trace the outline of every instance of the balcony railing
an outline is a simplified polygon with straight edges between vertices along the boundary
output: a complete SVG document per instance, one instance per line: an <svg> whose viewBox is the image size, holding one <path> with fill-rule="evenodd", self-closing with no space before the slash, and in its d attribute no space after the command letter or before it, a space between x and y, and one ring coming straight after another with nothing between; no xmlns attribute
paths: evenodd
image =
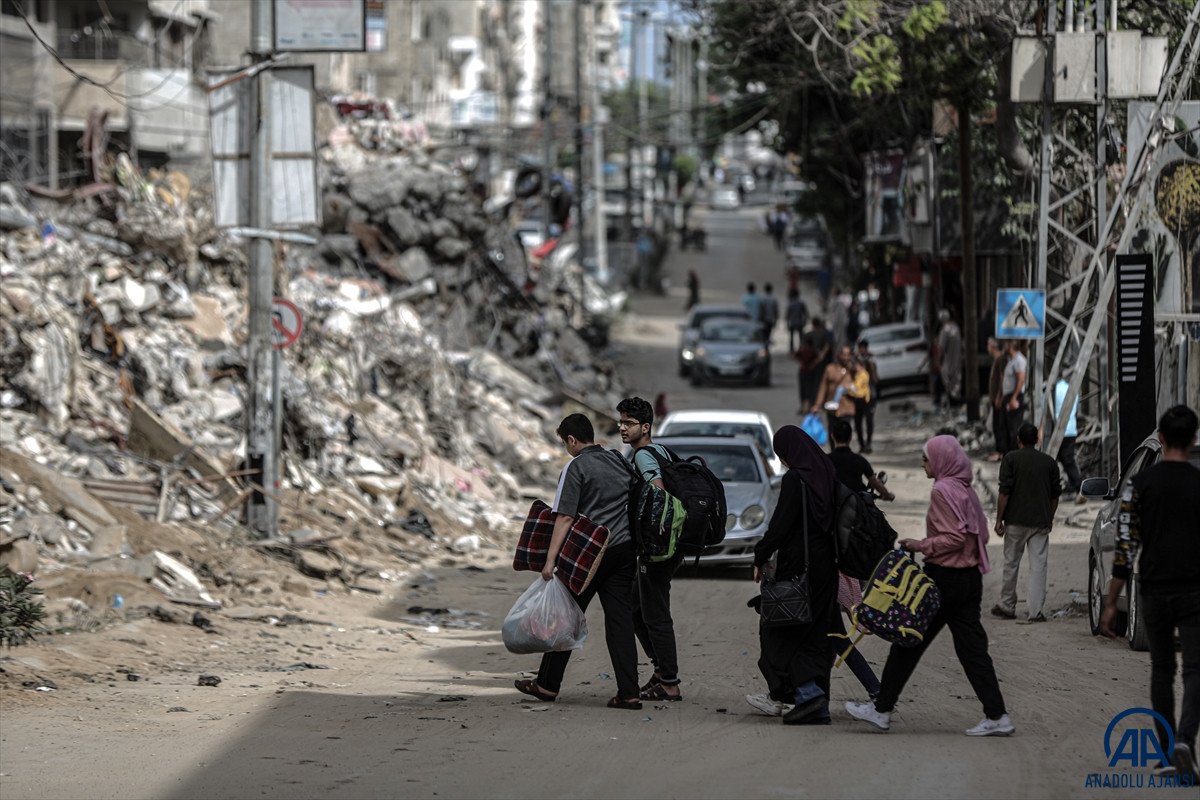
<svg viewBox="0 0 1200 800"><path fill-rule="evenodd" d="M147 44L128 33L105 33L95 32L88 34L81 30L59 32L56 45L59 55L64 59L110 61L122 61L134 66L150 66L152 50Z"/></svg>

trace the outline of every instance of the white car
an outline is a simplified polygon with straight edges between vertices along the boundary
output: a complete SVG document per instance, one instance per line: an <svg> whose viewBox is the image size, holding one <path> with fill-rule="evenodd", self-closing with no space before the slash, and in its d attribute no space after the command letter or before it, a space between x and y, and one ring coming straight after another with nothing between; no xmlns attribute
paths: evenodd
<svg viewBox="0 0 1200 800"><path fill-rule="evenodd" d="M740 197L735 187L723 185L712 188L710 195L709 202L710 207L714 209L720 209L731 210L739 208L740 204Z"/></svg>
<svg viewBox="0 0 1200 800"><path fill-rule="evenodd" d="M774 453L772 444L774 431L771 421L765 414L759 412L716 409L671 412L660 421L656 436L705 437L719 437L746 436L755 442L774 475L781 475L786 471L778 457Z"/></svg>
<svg viewBox="0 0 1200 800"><path fill-rule="evenodd" d="M885 324L867 328L860 333L859 341L867 341L871 353L875 358L881 387L902 384L925 384L928 380L929 371L928 356L930 347L921 324L915 322Z"/></svg>

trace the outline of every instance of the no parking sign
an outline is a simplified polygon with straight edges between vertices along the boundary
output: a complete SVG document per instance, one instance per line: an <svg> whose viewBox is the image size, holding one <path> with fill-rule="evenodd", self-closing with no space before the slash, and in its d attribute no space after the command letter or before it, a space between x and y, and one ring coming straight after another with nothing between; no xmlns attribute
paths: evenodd
<svg viewBox="0 0 1200 800"><path fill-rule="evenodd" d="M271 314L271 327L272 347L277 350L285 349L295 343L299 338L303 328L303 322L302 313L296 305L287 299L277 297L272 299Z"/></svg>

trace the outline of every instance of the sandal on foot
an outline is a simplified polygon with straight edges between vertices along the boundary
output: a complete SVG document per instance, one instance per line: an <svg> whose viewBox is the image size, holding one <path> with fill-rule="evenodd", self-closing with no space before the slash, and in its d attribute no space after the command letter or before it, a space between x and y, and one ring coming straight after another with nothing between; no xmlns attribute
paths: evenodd
<svg viewBox="0 0 1200 800"><path fill-rule="evenodd" d="M515 681L514 686L520 692L543 702L555 702L558 694L552 694L547 692L537 685L536 680L529 679Z"/></svg>
<svg viewBox="0 0 1200 800"><path fill-rule="evenodd" d="M611 708L629 710L641 710L643 706L640 700L626 700L619 697L613 697L608 702L606 707Z"/></svg>
<svg viewBox="0 0 1200 800"><path fill-rule="evenodd" d="M661 680L656 673L648 681L648 682L640 688L639 693L644 694L652 690L657 685L661 683Z"/></svg>
<svg viewBox="0 0 1200 800"><path fill-rule="evenodd" d="M642 689L640 693L640 699L647 701L652 701L656 702L665 701L673 702L682 700L681 693L672 695L668 693L666 685L660 682L653 682ZM673 686L678 686L678 684L673 684Z"/></svg>

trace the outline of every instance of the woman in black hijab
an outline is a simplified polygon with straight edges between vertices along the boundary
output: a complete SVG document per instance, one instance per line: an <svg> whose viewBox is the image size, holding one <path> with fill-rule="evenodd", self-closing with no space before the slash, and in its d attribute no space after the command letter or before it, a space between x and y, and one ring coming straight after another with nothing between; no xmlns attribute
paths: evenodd
<svg viewBox="0 0 1200 800"><path fill-rule="evenodd" d="M771 692L767 696L753 695L746 697L751 706L770 715L783 715L785 724L830 724L828 701L833 650L829 636L836 607L837 573L830 531L834 519L836 471L825 452L798 427L789 425L780 429L773 438L774 450L788 470L782 478L779 499L765 535L755 548L753 579L759 583L768 564L775 556L773 576L779 580L800 576L807 567L812 621L804 625L769 628L760 626L760 668ZM807 493L807 524L809 563L805 564L802 494ZM784 714L786 704L795 706Z"/></svg>

